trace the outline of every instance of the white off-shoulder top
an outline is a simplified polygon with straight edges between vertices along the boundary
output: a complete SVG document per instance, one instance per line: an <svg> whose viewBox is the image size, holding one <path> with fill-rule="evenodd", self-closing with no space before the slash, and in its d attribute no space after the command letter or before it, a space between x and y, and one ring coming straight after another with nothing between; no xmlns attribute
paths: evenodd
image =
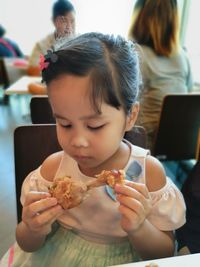
<svg viewBox="0 0 200 267"><path fill-rule="evenodd" d="M127 233L120 227L120 218L121 216L118 210L119 205L112 194L111 190L105 186L103 186L89 190L89 195L79 206L65 211L65 213L59 217L58 222L64 227L77 233L85 239L104 243L117 242L127 238ZM147 219L157 228L164 231L169 231L177 229L185 223L185 204L182 194L172 181L167 177L165 186L158 191L150 192L150 195L153 207ZM131 148L131 152L129 160L124 169L126 173L126 178L140 183L145 183L145 161L149 151L128 143ZM59 177L70 176L75 180L78 180L84 182L96 178L85 176L80 170L77 164L73 159L63 152L63 154L61 162L54 179ZM30 173L24 181L22 188L21 201L23 206L25 196L30 190L43 191L47 191L52 182L45 180L41 175L39 166L39 168Z"/></svg>

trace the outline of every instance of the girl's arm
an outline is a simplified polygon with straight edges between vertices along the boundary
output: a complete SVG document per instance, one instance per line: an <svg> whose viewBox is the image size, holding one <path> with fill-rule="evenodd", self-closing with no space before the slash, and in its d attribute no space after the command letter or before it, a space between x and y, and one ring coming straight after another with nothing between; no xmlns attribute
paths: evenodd
<svg viewBox="0 0 200 267"><path fill-rule="evenodd" d="M42 246L45 241L47 235L51 232L51 228L53 223L63 212L61 206L57 204L57 199L50 197L50 194L45 192L39 192L31 191L26 195L25 202L23 203L22 220L17 226L16 231L16 239L20 247L27 252L31 252L36 250ZM42 177L52 182L61 159L61 153L55 153L46 159L42 165L41 169L41 173Z"/></svg>
<svg viewBox="0 0 200 267"><path fill-rule="evenodd" d="M18 225L16 229L16 239L20 247L27 252L31 252L36 250L42 246L45 241L47 235L51 232L51 228L53 223L63 212L61 206L57 204L57 200L55 198L51 198L49 194L44 192L32 192L34 191L28 193L23 207L22 217L22 221Z"/></svg>
<svg viewBox="0 0 200 267"><path fill-rule="evenodd" d="M156 191L162 188L166 183L166 178L164 170L161 164L156 159L152 157L148 157L146 165L146 185L138 183L132 182L127 181L125 185L116 185L115 189L117 194L117 198L120 204L119 209L122 215L121 224L122 228L126 231L131 242L134 248L140 255L142 259L151 259L155 258L168 257L173 255L174 251L174 240L172 232L165 232L160 230L153 225L147 218L151 211L152 207L151 200L149 195L149 191Z"/></svg>
<svg viewBox="0 0 200 267"><path fill-rule="evenodd" d="M154 226L147 220L145 220L141 227L132 233L128 233L129 239L132 245L139 254L143 260L146 260L158 258L169 257L174 256L175 246L174 238L172 232L165 232L161 231Z"/></svg>

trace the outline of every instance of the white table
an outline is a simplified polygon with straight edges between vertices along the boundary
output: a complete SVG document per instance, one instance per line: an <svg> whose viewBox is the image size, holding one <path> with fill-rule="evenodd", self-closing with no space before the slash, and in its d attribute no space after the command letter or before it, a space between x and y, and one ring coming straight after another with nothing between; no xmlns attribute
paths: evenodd
<svg viewBox="0 0 200 267"><path fill-rule="evenodd" d="M22 76L22 77L11 85L5 90L5 94L9 95L14 94L29 94L28 87L29 84L33 82L37 82L40 83L42 78L37 76Z"/></svg>
<svg viewBox="0 0 200 267"><path fill-rule="evenodd" d="M200 253L195 253L197 254L192 254L188 255L180 256L166 258L140 262L125 264L112 266L115 267L145 267L149 265L150 263L154 263L157 264L158 267L196 267L200 266Z"/></svg>

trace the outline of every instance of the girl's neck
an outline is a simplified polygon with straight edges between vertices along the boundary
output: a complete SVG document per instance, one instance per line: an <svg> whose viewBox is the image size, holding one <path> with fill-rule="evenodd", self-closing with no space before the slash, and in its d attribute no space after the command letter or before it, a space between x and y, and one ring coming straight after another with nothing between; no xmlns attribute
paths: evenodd
<svg viewBox="0 0 200 267"><path fill-rule="evenodd" d="M88 168L90 169L83 168L79 166L80 171L85 175L88 176L93 177L97 174L98 174L103 170L108 170L117 169L117 170L125 168L129 160L131 152L131 148L129 144L125 142L122 141L120 145L118 150L114 153L112 157L107 160L100 165L94 168Z"/></svg>

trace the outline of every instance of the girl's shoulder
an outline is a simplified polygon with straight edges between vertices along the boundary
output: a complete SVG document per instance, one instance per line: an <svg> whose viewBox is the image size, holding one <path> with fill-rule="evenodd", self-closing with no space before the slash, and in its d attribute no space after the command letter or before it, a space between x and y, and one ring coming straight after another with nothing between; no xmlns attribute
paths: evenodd
<svg viewBox="0 0 200 267"><path fill-rule="evenodd" d="M150 155L147 155L146 160L146 183L147 187L150 192L157 191L164 187L166 184L166 176L164 168L159 160L154 157Z"/></svg>
<svg viewBox="0 0 200 267"><path fill-rule="evenodd" d="M53 154L52 154L45 159L41 166L41 171L40 169L41 175L44 179L45 179L49 181L53 181L54 178L61 162L62 157L64 152L62 151L60 151Z"/></svg>
<svg viewBox="0 0 200 267"><path fill-rule="evenodd" d="M140 175L141 177L140 181L144 182L150 192L157 191L164 187L166 184L166 176L165 171L160 161L154 157L150 155L150 151L147 149L142 148L134 145L131 145L132 152L131 153L132 155L131 162L128 167L128 172L130 171L134 172L137 168L138 170L137 172L139 172L139 165L138 168L137 167L135 161L141 166L142 166Z"/></svg>

